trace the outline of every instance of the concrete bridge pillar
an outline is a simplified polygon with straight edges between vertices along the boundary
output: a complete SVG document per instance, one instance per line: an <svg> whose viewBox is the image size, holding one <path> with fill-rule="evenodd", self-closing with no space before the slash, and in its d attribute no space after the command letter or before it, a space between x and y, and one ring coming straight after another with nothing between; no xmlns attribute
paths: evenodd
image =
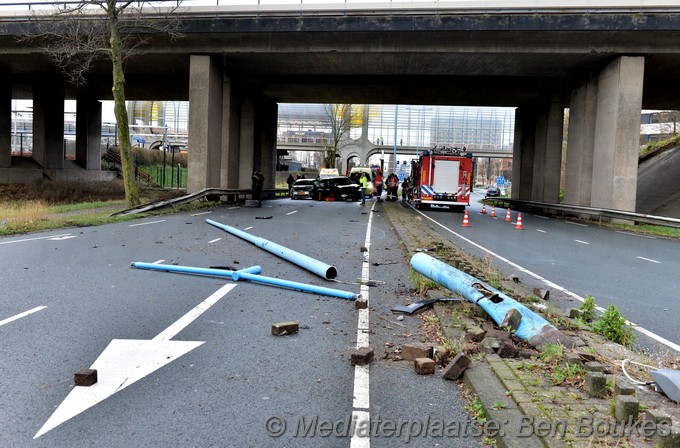
<svg viewBox="0 0 680 448"><path fill-rule="evenodd" d="M76 105L76 163L87 170L101 170L101 135L102 103L90 97L78 97Z"/></svg>
<svg viewBox="0 0 680 448"><path fill-rule="evenodd" d="M511 196L513 199L532 200L533 179L534 171L534 153L536 132L537 112L536 107L531 105L526 105L517 108L515 114L515 127L513 157L512 180L512 192Z"/></svg>
<svg viewBox="0 0 680 448"><path fill-rule="evenodd" d="M593 176L593 161L597 98L597 77L591 77L581 85L575 88L572 92L570 101L569 120L568 145L566 164L565 191L564 203L572 205L590 206Z"/></svg>
<svg viewBox="0 0 680 448"><path fill-rule="evenodd" d="M45 82L34 86L33 93L33 159L45 169L54 169L61 170L64 166L64 91L62 86Z"/></svg>
<svg viewBox="0 0 680 448"><path fill-rule="evenodd" d="M537 110L534 146L534 155L533 178L531 200L541 202L557 203L559 199L564 113L564 108L561 95L556 94L544 100L538 105Z"/></svg>
<svg viewBox="0 0 680 448"><path fill-rule="evenodd" d="M207 188L213 188L220 187L222 134L223 88L222 70L217 59L206 55L192 55L190 59L190 75L189 98L190 103L189 124L189 148L188 181L187 192L195 192Z"/></svg>
<svg viewBox="0 0 680 448"><path fill-rule="evenodd" d="M8 79L0 78L0 168L11 168L11 122L12 114L11 107L12 91L11 84Z"/></svg>
<svg viewBox="0 0 680 448"><path fill-rule="evenodd" d="M635 211L639 149L639 139L644 69L644 57L622 56L612 62L601 71L598 77L596 116L593 158L593 172L598 174L593 177L591 195L591 206L629 211Z"/></svg>
<svg viewBox="0 0 680 448"><path fill-rule="evenodd" d="M241 105L242 101L235 81L227 76L223 76L222 95L222 112L220 162L220 185L224 188L235 189L239 187L240 145L240 127Z"/></svg>
<svg viewBox="0 0 680 448"><path fill-rule="evenodd" d="M270 98L260 97L256 104L256 127L260 135L260 143L258 147L254 148L254 152L259 154L259 169L265 177L264 188L275 188L276 162L277 155L276 146L276 139L278 120L278 104Z"/></svg>

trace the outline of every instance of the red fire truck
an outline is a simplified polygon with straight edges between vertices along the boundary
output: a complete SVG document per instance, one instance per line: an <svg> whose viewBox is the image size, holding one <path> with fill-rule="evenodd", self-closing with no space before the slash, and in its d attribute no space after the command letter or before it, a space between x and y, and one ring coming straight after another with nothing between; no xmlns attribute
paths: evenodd
<svg viewBox="0 0 680 448"><path fill-rule="evenodd" d="M412 187L411 201L418 209L426 209L433 205L446 205L452 210L461 211L469 204L472 187L474 165L472 154L466 152L464 148L436 147L432 149L424 151L418 160L412 161L411 172Z"/></svg>

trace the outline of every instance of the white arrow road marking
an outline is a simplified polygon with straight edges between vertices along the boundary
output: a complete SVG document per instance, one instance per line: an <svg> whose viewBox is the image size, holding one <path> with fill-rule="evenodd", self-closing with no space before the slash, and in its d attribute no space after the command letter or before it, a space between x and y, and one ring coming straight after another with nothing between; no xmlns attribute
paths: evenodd
<svg viewBox="0 0 680 448"><path fill-rule="evenodd" d="M236 284L227 284L221 288L151 340L135 340L113 339L90 368L97 370L98 382L91 386L75 386L66 398L34 437L36 439L52 429L141 379L201 345L205 341L173 341L169 340L181 331L234 288Z"/></svg>

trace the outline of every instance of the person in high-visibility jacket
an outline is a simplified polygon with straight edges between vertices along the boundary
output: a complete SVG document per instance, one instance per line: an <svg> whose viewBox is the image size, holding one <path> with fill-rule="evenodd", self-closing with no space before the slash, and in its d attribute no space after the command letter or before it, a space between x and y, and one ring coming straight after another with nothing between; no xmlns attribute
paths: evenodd
<svg viewBox="0 0 680 448"><path fill-rule="evenodd" d="M361 205L365 205L366 192L368 185L369 181L368 177L366 173L363 173L360 178L360 184L362 196L362 200Z"/></svg>

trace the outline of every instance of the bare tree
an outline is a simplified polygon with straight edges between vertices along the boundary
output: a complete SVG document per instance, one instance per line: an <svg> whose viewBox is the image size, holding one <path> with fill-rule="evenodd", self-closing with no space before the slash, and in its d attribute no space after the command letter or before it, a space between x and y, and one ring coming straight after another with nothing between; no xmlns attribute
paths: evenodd
<svg viewBox="0 0 680 448"><path fill-rule="evenodd" d="M173 39L180 37L180 23L172 14L181 2L114 0L82 0L68 3L55 1L50 9L34 11L31 24L22 39L37 43L62 71L68 82L78 86L86 84L86 76L98 61L105 58L110 60L112 65L112 91L121 157L122 170L127 206L132 207L140 204L138 188L135 181L128 116L126 108L124 63L127 58L140 53L144 43L155 33L163 33ZM163 7L166 3L172 6Z"/></svg>
<svg viewBox="0 0 680 448"><path fill-rule="evenodd" d="M325 104L324 109L329 123L330 131L330 138L327 144L325 152L325 162L328 168L334 168L336 165L336 156L345 141L344 138L351 128L354 123L356 123L357 117L353 112L353 108L351 104Z"/></svg>

